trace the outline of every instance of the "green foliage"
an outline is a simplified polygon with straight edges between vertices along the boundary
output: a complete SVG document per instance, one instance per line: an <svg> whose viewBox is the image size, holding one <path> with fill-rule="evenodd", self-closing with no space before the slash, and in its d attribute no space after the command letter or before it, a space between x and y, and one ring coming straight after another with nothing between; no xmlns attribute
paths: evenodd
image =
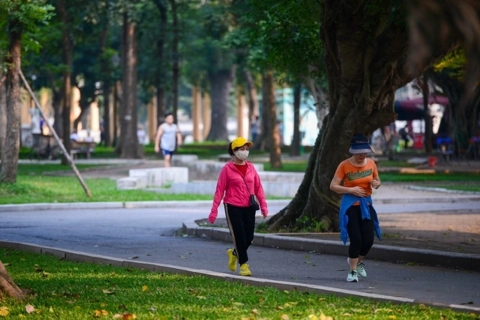
<svg viewBox="0 0 480 320"><path fill-rule="evenodd" d="M462 83L463 83L465 75L465 67L467 63L467 59L465 53L463 49L457 49L448 54L438 63L433 67L434 71L437 72L447 71L449 74L449 76L457 80Z"/></svg>
<svg viewBox="0 0 480 320"><path fill-rule="evenodd" d="M23 50L27 51L30 50L37 52L41 46L39 40L36 36L40 27L45 25L49 19L53 16L53 7L48 4L46 0L0 0L0 30L8 30L8 32L18 32L23 35L22 40ZM5 37L8 34L4 34L0 35L0 50L6 46L7 40Z"/></svg>
<svg viewBox="0 0 480 320"><path fill-rule="evenodd" d="M324 69L323 58L323 49L320 39L320 20L321 12L319 2L307 0L290 0L276 1L272 0L260 1L249 0L241 17L243 35L239 36L230 42L245 46L244 39L248 39L250 48L249 59L251 65L260 69L271 68L291 75L297 79L312 77L323 81ZM316 71L310 75L309 66L313 66Z"/></svg>
<svg viewBox="0 0 480 320"><path fill-rule="evenodd" d="M303 232L303 233L307 232L312 232L319 233L328 231L325 222L321 221L319 221L314 217L310 217L303 215L302 216L295 220L295 226L292 232Z"/></svg>
<svg viewBox="0 0 480 320"><path fill-rule="evenodd" d="M454 311L450 309L431 308L421 304L395 304L345 296L323 295L297 291L280 290L270 287L247 286L239 281L226 281L203 276L187 276L178 274L151 272L134 268L128 268L64 261L50 255L42 255L0 248L0 259L6 266L8 272L21 288L28 288L30 293L25 301L19 302L9 298L3 301L1 310L8 313L7 318L57 319L61 320L98 318L103 319L248 319L340 319L348 318L363 319L396 319L400 314L402 319L478 319L477 315ZM28 314L26 304L33 307L32 313Z"/></svg>

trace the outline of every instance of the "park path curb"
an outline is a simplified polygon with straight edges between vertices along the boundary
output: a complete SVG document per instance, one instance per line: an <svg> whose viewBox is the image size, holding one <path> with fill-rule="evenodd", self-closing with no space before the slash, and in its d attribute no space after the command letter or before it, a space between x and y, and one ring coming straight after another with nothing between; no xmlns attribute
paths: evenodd
<svg viewBox="0 0 480 320"><path fill-rule="evenodd" d="M119 202L90 202L56 203L42 203L20 204L8 204L0 205L0 212L15 211L50 210L90 209L112 209L135 208L149 208L168 207L175 208L182 207L186 208L209 207L213 204L211 200L199 200L197 201L141 201ZM428 198L430 197L414 198L378 198L374 200L375 204L415 203L438 203L471 202L480 202L480 193L471 193L472 197L465 197L458 199L450 197ZM268 200L268 205L288 205L292 199L285 199L283 200ZM408 187L414 190L429 190L429 188L417 187ZM451 192L457 194L465 192ZM439 192L443 192L440 190L433 190Z"/></svg>
<svg viewBox="0 0 480 320"><path fill-rule="evenodd" d="M243 284L261 287L273 287L279 290L294 290L305 292L320 294L331 294L337 296L341 296L366 298L382 302L389 302L399 304L422 304L433 307L440 308L446 308L462 312L467 312L480 313L480 308L465 306L464 305L431 303L413 299L384 295L367 293L324 286L310 285L292 282L271 280L267 279L251 277L246 277L204 270L180 267L164 264L128 260L105 256L97 255L76 251L66 250L50 247L41 246L28 243L21 243L5 241L0 241L0 247L29 252L36 254L52 255L62 260L86 263L92 263L109 265L127 268L136 268L156 272L160 272L173 273L187 275L199 275L222 280L239 282Z"/></svg>
<svg viewBox="0 0 480 320"><path fill-rule="evenodd" d="M431 266L453 268L458 268L467 270L480 271L480 255L421 249L374 244L369 253L369 259L399 263L414 263ZM339 241L313 239L301 237L276 235L272 234L255 233L252 245L280 249L311 252L322 254L348 256L348 246ZM187 221L183 223L183 232L190 236L203 237L226 242L231 242L231 236L228 228L216 227L199 227L195 221Z"/></svg>

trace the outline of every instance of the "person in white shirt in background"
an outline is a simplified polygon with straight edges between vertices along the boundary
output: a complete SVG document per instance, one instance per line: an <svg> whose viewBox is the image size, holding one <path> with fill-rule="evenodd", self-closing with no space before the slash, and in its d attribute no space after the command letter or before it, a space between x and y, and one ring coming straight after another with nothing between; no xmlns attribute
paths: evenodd
<svg viewBox="0 0 480 320"><path fill-rule="evenodd" d="M174 122L173 114L167 113L165 116L165 122L159 126L157 132L155 140L155 152L159 153L161 149L165 162L165 167L171 167L171 160L177 146L181 146L182 142L182 136L178 127Z"/></svg>

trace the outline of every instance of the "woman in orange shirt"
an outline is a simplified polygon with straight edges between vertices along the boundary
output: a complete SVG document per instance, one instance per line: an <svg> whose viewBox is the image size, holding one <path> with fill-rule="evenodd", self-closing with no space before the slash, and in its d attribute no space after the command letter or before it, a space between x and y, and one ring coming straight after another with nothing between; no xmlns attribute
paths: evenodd
<svg viewBox="0 0 480 320"><path fill-rule="evenodd" d="M368 153L373 153L366 137L362 134L356 134L351 141L349 152L353 155L340 163L330 184L330 189L335 192L343 195L340 207L339 218L340 234L344 244L350 239L348 264L350 265L350 270L347 277L347 282L358 282L358 275L365 277L367 276L363 262L364 258L372 247L374 240L374 232L380 240L381 233L376 212L373 207L373 202L371 198L372 188L378 189L381 184L376 165L374 161L366 157Z"/></svg>

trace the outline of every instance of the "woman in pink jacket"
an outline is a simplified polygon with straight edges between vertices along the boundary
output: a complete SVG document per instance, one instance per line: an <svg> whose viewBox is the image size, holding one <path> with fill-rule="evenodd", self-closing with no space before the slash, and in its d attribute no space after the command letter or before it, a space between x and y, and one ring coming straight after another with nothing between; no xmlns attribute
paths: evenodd
<svg viewBox="0 0 480 320"><path fill-rule="evenodd" d="M253 143L239 136L229 144L228 152L232 157L232 161L227 163L220 172L210 214L208 219L213 225L218 213L218 207L223 198L227 222L233 239L234 247L227 250L228 260L228 266L231 271L236 271L237 265L237 261L240 265L240 275L245 276L251 276L252 274L247 263L248 259L247 250L254 238L255 220L256 208L252 207L250 203L250 194L255 195L258 200L261 212L264 218L268 216L268 211L263 188L258 174L254 166L251 162L246 161L249 154L249 147L253 146Z"/></svg>

